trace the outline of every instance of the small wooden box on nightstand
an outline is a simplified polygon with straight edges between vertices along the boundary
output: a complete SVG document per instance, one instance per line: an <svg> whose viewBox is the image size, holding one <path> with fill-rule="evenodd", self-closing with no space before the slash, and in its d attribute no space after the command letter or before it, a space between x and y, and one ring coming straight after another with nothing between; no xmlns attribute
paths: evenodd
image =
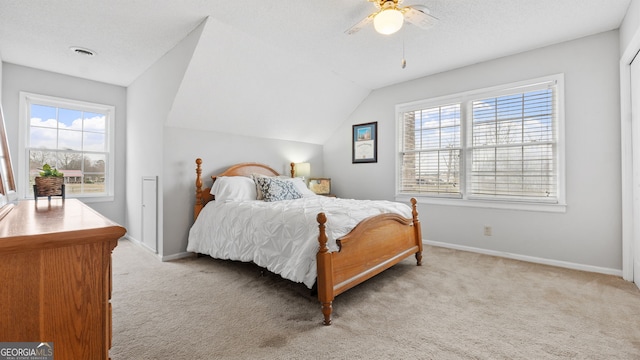
<svg viewBox="0 0 640 360"><path fill-rule="evenodd" d="M309 178L308 186L310 190L319 195L331 195L331 178Z"/></svg>

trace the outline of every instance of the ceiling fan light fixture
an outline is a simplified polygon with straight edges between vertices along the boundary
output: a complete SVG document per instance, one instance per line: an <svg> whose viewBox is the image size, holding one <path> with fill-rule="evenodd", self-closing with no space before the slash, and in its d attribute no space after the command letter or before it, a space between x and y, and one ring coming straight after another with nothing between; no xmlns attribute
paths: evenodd
<svg viewBox="0 0 640 360"><path fill-rule="evenodd" d="M401 11L394 7L395 8L390 8L384 9L377 14L375 16L373 20L375 30L379 33L387 35L393 34L401 29L404 21L404 17Z"/></svg>

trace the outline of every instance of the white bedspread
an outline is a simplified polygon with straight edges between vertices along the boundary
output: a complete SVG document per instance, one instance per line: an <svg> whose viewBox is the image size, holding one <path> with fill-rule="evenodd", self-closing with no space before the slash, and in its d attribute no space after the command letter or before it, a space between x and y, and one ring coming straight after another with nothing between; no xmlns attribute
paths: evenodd
<svg viewBox="0 0 640 360"><path fill-rule="evenodd" d="M326 229L329 251L338 251L335 240L347 234L363 219L384 213L396 213L411 219L411 208L405 204L387 201L376 201L333 198L322 196L312 196L299 199L271 202L257 200L251 201L221 202L212 201L205 206L190 230L187 251L195 252L209 255L215 258L252 262L295 282L301 282L311 289L317 276L316 261L316 254L319 248L317 214L323 211L327 216Z"/></svg>

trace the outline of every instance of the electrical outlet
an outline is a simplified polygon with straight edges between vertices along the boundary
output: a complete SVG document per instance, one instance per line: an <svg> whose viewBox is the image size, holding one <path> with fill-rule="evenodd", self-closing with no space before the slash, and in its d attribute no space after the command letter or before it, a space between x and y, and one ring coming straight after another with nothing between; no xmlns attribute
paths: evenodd
<svg viewBox="0 0 640 360"><path fill-rule="evenodd" d="M484 228L484 236L492 236L492 227L490 226L485 225Z"/></svg>

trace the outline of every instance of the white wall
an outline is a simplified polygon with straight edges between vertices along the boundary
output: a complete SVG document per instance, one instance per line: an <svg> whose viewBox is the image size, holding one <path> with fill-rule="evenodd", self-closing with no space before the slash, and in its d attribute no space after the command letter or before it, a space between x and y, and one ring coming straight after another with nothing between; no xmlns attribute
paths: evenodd
<svg viewBox="0 0 640 360"><path fill-rule="evenodd" d="M124 87L97 82L8 63L4 63L2 82L2 101L8 137L14 170L17 171L19 161L27 161L26 156L18 151L19 124L19 92L24 91L33 93L115 106L115 147L114 151L115 161L115 194L114 201L104 202L92 202L87 204L103 215L120 224L125 224L125 157L126 153L125 140L125 125L127 120L126 109L126 91ZM16 186L20 187L24 185L18 182Z"/></svg>
<svg viewBox="0 0 640 360"><path fill-rule="evenodd" d="M142 229L142 176L154 176L158 178L157 187L162 191L164 179L162 175L165 164L163 157L164 151L164 127L175 96L199 39L200 32L203 27L199 26L180 43L166 54L147 70L128 87L127 96L127 112L128 116L127 129L127 179L126 184L128 191L126 202L128 237L135 241L142 242ZM163 198L160 194L157 200L158 211L158 224L162 224L164 220L163 213ZM164 254L162 225L157 232L158 240L157 253Z"/></svg>
<svg viewBox="0 0 640 360"><path fill-rule="evenodd" d="M640 46L640 1L632 0L620 28L620 85L621 107L621 143L622 165L622 215L623 279L639 283L637 274L640 267L640 248L636 245L638 241L637 226L638 222L634 215L634 208L638 204L634 204L634 192L635 184L634 175L637 171L632 154L634 146L632 133L635 128L632 124L633 120L631 106L632 102L631 85L631 69L630 65L637 53Z"/></svg>
<svg viewBox="0 0 640 360"><path fill-rule="evenodd" d="M620 34L620 55L623 54L627 47L631 42L637 31L640 26L640 1L636 0L632 0L627 10L627 12L619 30Z"/></svg>
<svg viewBox="0 0 640 360"><path fill-rule="evenodd" d="M210 176L221 172L231 165L244 162L258 162L266 164L283 174L289 174L290 162L310 162L312 176L319 176L323 175L322 162L322 146L307 143L232 135L221 132L212 132L166 127L164 139L164 185L163 189L165 205L164 212L164 256L170 258L174 255L179 255L186 251L188 231L193 221L193 206L195 202L195 158L202 158L202 176L204 187L211 187Z"/></svg>
<svg viewBox="0 0 640 360"><path fill-rule="evenodd" d="M0 56L0 105L2 102L2 87L3 81L2 82L3 75L2 77L3 71L3 63L1 53Z"/></svg>
<svg viewBox="0 0 640 360"><path fill-rule="evenodd" d="M380 89L372 93L324 146L325 169L338 196L394 200L396 146L394 110L396 104L451 94L559 73L565 73L567 213L552 213L487 209L450 206L419 205L424 238L444 245L593 270L619 274L621 267L621 178L620 151L619 41L618 30L600 34L478 64ZM379 132L378 162L374 164L351 164L351 125L378 120ZM493 237L483 236L483 225L493 226Z"/></svg>
<svg viewBox="0 0 640 360"><path fill-rule="evenodd" d="M312 173L322 174L322 146L289 141L272 140L225 134L223 127L217 131L203 131L165 126L176 95L181 87L190 85L184 81L200 81L200 79L185 80L184 75L191 65L192 55L198 44L203 27L203 23L141 76L128 88L127 157L127 220L128 236L135 241L141 241L141 203L142 189L141 180L143 176L157 176L159 190L158 209L158 254L164 260L186 255L187 235L193 220L193 206L195 202L195 158L203 158L204 176L209 176L235 163L242 162L262 162L285 174L289 162L310 161L312 166ZM191 106L199 106L198 99L193 98Z"/></svg>

